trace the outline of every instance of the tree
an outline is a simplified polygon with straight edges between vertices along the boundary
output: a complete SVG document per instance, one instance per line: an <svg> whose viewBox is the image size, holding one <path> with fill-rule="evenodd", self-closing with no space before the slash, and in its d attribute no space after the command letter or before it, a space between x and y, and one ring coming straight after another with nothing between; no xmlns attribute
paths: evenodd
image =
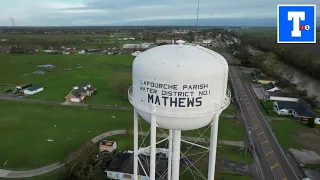
<svg viewBox="0 0 320 180"><path fill-rule="evenodd" d="M305 99L312 107L317 107L318 105L318 99L317 101L318 97L319 96L313 95L310 97L311 96L306 96Z"/></svg>
<svg viewBox="0 0 320 180"><path fill-rule="evenodd" d="M111 75L109 81L109 85L112 89L117 95L121 100L127 100L128 98L128 90L132 84L132 80L131 71L130 72L124 71L119 71Z"/></svg>
<svg viewBox="0 0 320 180"><path fill-rule="evenodd" d="M62 180L92 180L95 173L94 172L97 168L100 165L97 163L97 159L98 149L93 143L90 142L84 145L84 146L74 153L67 158L66 166L65 166L67 170L66 171L65 175Z"/></svg>
<svg viewBox="0 0 320 180"><path fill-rule="evenodd" d="M26 51L23 47L17 46L13 46L10 48L10 52L13 54L22 54Z"/></svg>
<svg viewBox="0 0 320 180"><path fill-rule="evenodd" d="M308 127L313 128L315 127L315 119L309 119L308 122Z"/></svg>

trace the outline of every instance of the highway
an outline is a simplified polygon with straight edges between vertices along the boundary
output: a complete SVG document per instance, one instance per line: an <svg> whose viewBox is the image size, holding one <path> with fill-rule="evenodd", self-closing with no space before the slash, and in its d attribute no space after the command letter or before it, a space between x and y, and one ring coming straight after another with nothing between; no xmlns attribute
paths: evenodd
<svg viewBox="0 0 320 180"><path fill-rule="evenodd" d="M255 95L251 87L245 82L241 76L242 74L237 66L229 66L229 74L232 85L234 89L234 96L238 102L243 121L247 135L253 151L253 155L256 161L255 163L257 164L256 169L258 172L259 179L264 180L295 180L302 179L300 171L296 162L288 157L279 144L269 124L259 108L256 101ZM229 62L233 62L233 56L226 54L222 54L227 60Z"/></svg>

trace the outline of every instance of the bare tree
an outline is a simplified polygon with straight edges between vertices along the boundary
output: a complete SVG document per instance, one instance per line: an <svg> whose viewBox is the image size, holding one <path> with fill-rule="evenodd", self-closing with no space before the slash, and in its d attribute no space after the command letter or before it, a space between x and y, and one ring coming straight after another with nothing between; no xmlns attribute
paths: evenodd
<svg viewBox="0 0 320 180"><path fill-rule="evenodd" d="M86 144L81 148L80 149L69 156L66 161L66 169L67 169L64 177L63 180L90 180L92 179L94 175L98 165L97 161L98 149L93 143L90 142Z"/></svg>
<svg viewBox="0 0 320 180"><path fill-rule="evenodd" d="M128 96L128 89L131 85L132 83L132 79L131 72L123 71L119 71L110 76L109 82L109 86L117 93L118 97L122 100L127 100Z"/></svg>

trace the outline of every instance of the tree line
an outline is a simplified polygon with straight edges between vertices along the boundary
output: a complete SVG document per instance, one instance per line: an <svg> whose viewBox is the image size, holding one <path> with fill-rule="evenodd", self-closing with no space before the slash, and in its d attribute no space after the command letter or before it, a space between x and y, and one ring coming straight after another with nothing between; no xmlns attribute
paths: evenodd
<svg viewBox="0 0 320 180"><path fill-rule="evenodd" d="M281 68L279 68L281 63L280 59L275 53L271 52L266 52L253 55L248 51L248 46L240 44L234 44L230 46L229 47L229 52L234 54L235 57L240 60L240 62L242 66L251 67L257 68L262 70L263 73L268 75L277 79L277 85L283 87L283 88L290 87L294 89L296 94L301 97L306 101L313 107L316 107L318 104L317 100L317 96L308 96L307 91L305 90L298 90L297 86L289 81L292 77L292 76L291 72Z"/></svg>
<svg viewBox="0 0 320 180"><path fill-rule="evenodd" d="M249 45L255 48L265 52L272 52L276 55L278 60L284 63L292 66L298 69L308 75L320 81L320 62L318 59L320 56L319 52L317 52L317 48L319 48L319 46L312 44L299 45L297 46L285 44L277 44L273 38L262 36L255 36L248 34L245 34L238 36L241 40L242 45Z"/></svg>

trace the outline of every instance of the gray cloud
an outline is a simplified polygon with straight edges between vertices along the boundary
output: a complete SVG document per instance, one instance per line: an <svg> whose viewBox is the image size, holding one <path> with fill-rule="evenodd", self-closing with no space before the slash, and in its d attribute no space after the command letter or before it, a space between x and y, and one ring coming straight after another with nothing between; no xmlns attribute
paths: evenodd
<svg viewBox="0 0 320 180"><path fill-rule="evenodd" d="M78 2L78 4L73 6L71 2L56 0L28 0L33 2L28 4L24 3L20 8L18 3L7 3L1 2L0 6L0 10L5 18L0 18L0 24L10 24L6 17L19 14L18 22L23 25L69 25L86 25L86 23L92 25L110 24L114 23L144 20L167 19L195 19L196 15L197 5L198 0L86 0L85 2L78 0L73 0L73 2ZM315 4L319 1L311 0L280 0L276 1L264 0L239 0L235 1L207 0L201 0L199 18L239 18L243 19L254 18L276 18L276 10L277 4ZM37 4L48 2L57 3L53 9L51 6L37 6ZM23 9L23 11L14 12L10 9L18 9ZM11 2L25 2L25 0L11 0ZM60 9L59 3L70 3L67 5L61 5ZM9 8L2 4L8 4Z"/></svg>

